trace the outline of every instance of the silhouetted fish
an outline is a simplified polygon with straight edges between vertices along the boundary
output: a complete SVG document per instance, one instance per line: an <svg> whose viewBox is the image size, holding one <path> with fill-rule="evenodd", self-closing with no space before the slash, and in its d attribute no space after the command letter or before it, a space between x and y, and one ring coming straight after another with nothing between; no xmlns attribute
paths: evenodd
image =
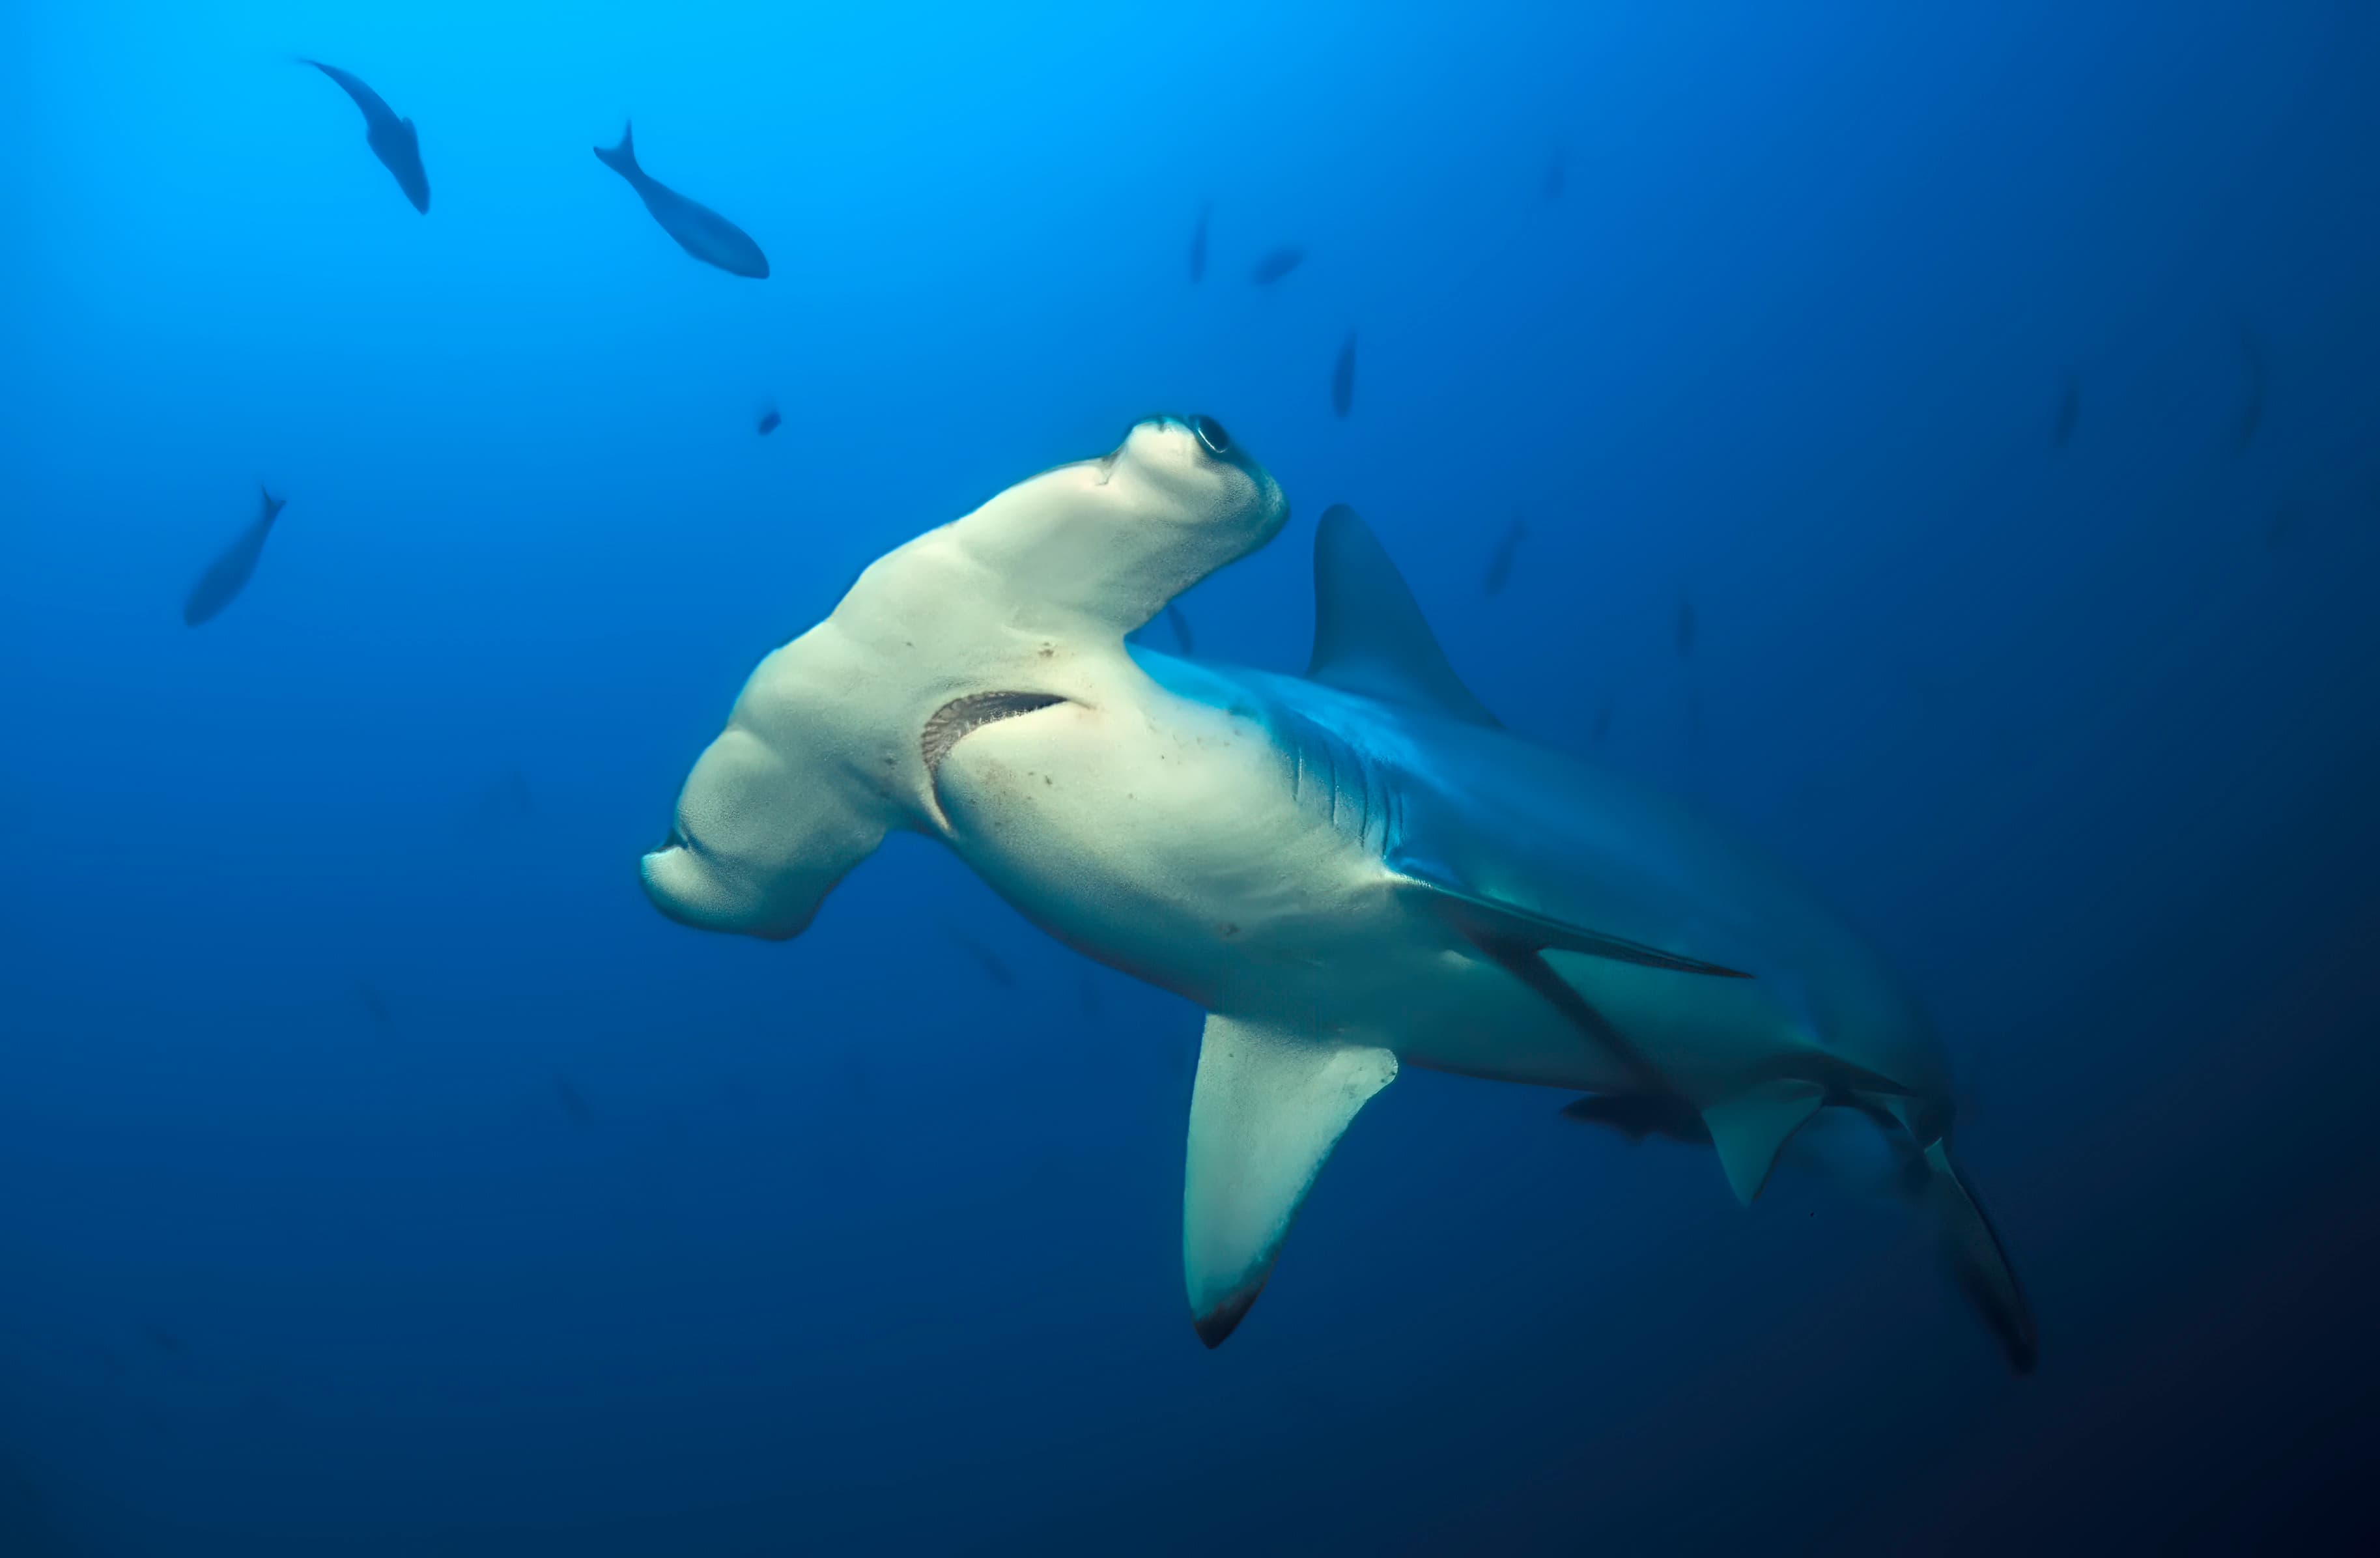
<svg viewBox="0 0 2380 1558"><path fill-rule="evenodd" d="M239 595L251 577L275 518L286 503L261 487L259 515L237 540L211 563L187 597L182 615L187 626L197 627L215 617Z"/></svg>
<svg viewBox="0 0 2380 1558"><path fill-rule="evenodd" d="M1483 593L1491 597L1499 594L1508 582L1519 546L1526 534L1525 523L1516 517L1511 523L1492 555L1482 582Z"/></svg>
<svg viewBox="0 0 2380 1558"><path fill-rule="evenodd" d="M771 432L782 424L782 416L776 408L771 407L764 409L758 420L756 431L760 435L764 436Z"/></svg>
<svg viewBox="0 0 2380 1558"><path fill-rule="evenodd" d="M1331 383L1332 404L1337 416L1343 419L1349 415L1352 408L1354 382L1356 345L1356 332L1351 328L1344 340L1334 367Z"/></svg>
<svg viewBox="0 0 2380 1558"><path fill-rule="evenodd" d="M1251 272L1251 281L1259 286L1268 286L1279 281L1299 267L1306 256L1302 249L1293 246L1282 246L1273 250L1258 261Z"/></svg>
<svg viewBox="0 0 2380 1558"><path fill-rule="evenodd" d="M2074 432L2079 414L2079 380L2070 371L2065 380L2053 421L2052 432L2053 447L2062 450L2068 446Z"/></svg>
<svg viewBox="0 0 2380 1558"><path fill-rule="evenodd" d="M644 172L637 161L631 125L624 125L623 140L615 148L594 148L596 156L625 179L663 230L691 256L736 275L763 280L771 274L767 259L754 240L722 215L668 188Z"/></svg>
<svg viewBox="0 0 2380 1558"><path fill-rule="evenodd" d="M1690 658L1694 648L1695 637L1695 613L1691 600L1682 596L1679 602L1676 619L1676 650L1681 658Z"/></svg>
<svg viewBox="0 0 2380 1558"><path fill-rule="evenodd" d="M553 1081L553 1088L558 1102L575 1124L583 1126L591 1125L593 1120L592 1112L584 1097L567 1077L556 1073Z"/></svg>
<svg viewBox="0 0 2380 1558"><path fill-rule="evenodd" d="M2306 506L2297 499L2284 499L2277 505L2265 529L2265 541L2268 549L2278 550L2290 542L2299 532L2307 515Z"/></svg>
<svg viewBox="0 0 2380 1558"><path fill-rule="evenodd" d="M373 90L352 74L319 61L306 59L299 62L318 68L351 97L362 112L367 127L367 144L388 169L417 211L426 214L430 202L430 192L419 146L418 133L411 120L399 117Z"/></svg>
<svg viewBox="0 0 2380 1558"><path fill-rule="evenodd" d="M1202 282L1207 264L1208 225L1211 204L1201 205L1190 243L1188 252L1189 279L1195 284Z"/></svg>
<svg viewBox="0 0 2380 1558"><path fill-rule="evenodd" d="M2235 452L2245 452L2256 436L2263 420L2266 383L2266 369L2260 347L2253 335L2243 327L2239 336L2246 372L2246 396L2235 438Z"/></svg>
<svg viewBox="0 0 2380 1558"><path fill-rule="evenodd" d="M989 949L958 931L945 926L945 934L970 955L994 983L1003 988L1014 988L1015 981L1010 969Z"/></svg>
<svg viewBox="0 0 2380 1558"><path fill-rule="evenodd" d="M1165 616L1182 652L1186 655L1196 653L1195 639L1187 615L1176 603L1169 601L1165 607Z"/></svg>

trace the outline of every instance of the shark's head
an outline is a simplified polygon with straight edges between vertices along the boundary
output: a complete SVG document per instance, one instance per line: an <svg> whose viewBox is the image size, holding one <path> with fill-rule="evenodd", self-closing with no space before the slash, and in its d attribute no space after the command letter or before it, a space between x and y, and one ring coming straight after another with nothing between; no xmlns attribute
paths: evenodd
<svg viewBox="0 0 2380 1558"><path fill-rule="evenodd" d="M1278 485L1211 417L1156 417L1135 424L1111 454L1050 469L1006 490L971 514L885 555L863 573L826 621L764 659L742 691L725 730L701 756L683 788L667 839L641 861L646 894L670 918L697 928L783 940L806 929L826 894L893 828L934 814L927 726L956 701L994 694L991 705L1012 712L1068 700L1100 656L1050 653L1059 642L1123 654L1121 639L1199 579L1265 544L1284 524L1288 508Z"/></svg>
<svg viewBox="0 0 2380 1558"><path fill-rule="evenodd" d="M969 553L1000 576L1026 610L1043 604L1086 615L1126 630L1141 626L1197 580L1265 545L1286 522L1289 508L1277 482L1210 416L1153 416L1132 426L1117 447L1103 456L1058 467L1009 489L953 527Z"/></svg>

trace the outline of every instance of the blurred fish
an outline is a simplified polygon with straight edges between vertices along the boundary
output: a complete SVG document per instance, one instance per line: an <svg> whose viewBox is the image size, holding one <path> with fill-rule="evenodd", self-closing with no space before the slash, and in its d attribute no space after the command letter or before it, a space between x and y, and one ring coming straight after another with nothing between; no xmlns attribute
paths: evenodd
<svg viewBox="0 0 2380 1558"><path fill-rule="evenodd" d="M1608 735L1613 712L1613 701L1607 697L1599 706L1592 729L1591 738L1593 743L1599 746Z"/></svg>
<svg viewBox="0 0 2380 1558"><path fill-rule="evenodd" d="M2302 502L2292 498L2282 500L2277 505L2265 530L2265 542L2268 550L2278 550L2290 543L2300 532L2307 517L2307 507Z"/></svg>
<svg viewBox="0 0 2380 1558"><path fill-rule="evenodd" d="M664 231L692 257L738 276L763 280L771 274L767 259L754 240L723 216L668 188L644 172L637 161L631 125L624 125L623 140L616 147L593 149L598 158L624 177Z"/></svg>
<svg viewBox="0 0 2380 1558"><path fill-rule="evenodd" d="M1352 408L1354 382L1356 345L1356 332L1351 328L1343 342L1334 366L1331 385L1332 403L1336 415L1342 419L1348 416Z"/></svg>
<svg viewBox="0 0 2380 1558"><path fill-rule="evenodd" d="M2079 414L2079 380L2070 371L2066 376L2051 430L2053 447L2062 450L2068 446L2073 435Z"/></svg>
<svg viewBox="0 0 2380 1558"><path fill-rule="evenodd" d="M431 196L414 125L409 119L399 117L371 88L348 72L316 60L302 59L298 62L319 69L350 96L361 111L367 125L367 145L389 170L416 211L427 214Z"/></svg>
<svg viewBox="0 0 2380 1558"><path fill-rule="evenodd" d="M1696 629L1694 608L1690 599L1682 596L1678 603L1675 631L1676 652L1682 659L1690 658L1694 645Z"/></svg>
<svg viewBox="0 0 2380 1558"><path fill-rule="evenodd" d="M1293 246L1281 246L1271 250L1257 262L1251 273L1251 281L1257 286L1269 286L1279 281L1298 268L1306 257L1303 249Z"/></svg>
<svg viewBox="0 0 2380 1558"><path fill-rule="evenodd" d="M393 1027L393 1013L385 996L372 985L359 980L355 984L356 994L367 1016L375 1027L385 1032Z"/></svg>
<svg viewBox="0 0 2380 1558"><path fill-rule="evenodd" d="M1202 282L1207 264L1208 223L1211 208L1211 203L1201 206L1191 239L1188 253L1189 278L1195 284Z"/></svg>
<svg viewBox="0 0 2380 1558"><path fill-rule="evenodd" d="M1181 651L1185 656L1196 653L1195 639L1187 615L1175 602L1168 601L1163 613Z"/></svg>
<svg viewBox="0 0 2380 1558"><path fill-rule="evenodd" d="M556 1097L562 1107L576 1125L582 1126L590 1126L593 1121L592 1111L583 1096L575 1085L566 1076L557 1073L553 1078L553 1087Z"/></svg>
<svg viewBox="0 0 2380 1558"><path fill-rule="evenodd" d="M1526 534L1525 523L1516 516L1510 524L1492 554L1482 582L1483 592L1489 597L1499 594L1508 582L1519 546Z"/></svg>
<svg viewBox="0 0 2380 1558"><path fill-rule="evenodd" d="M2235 436L2235 452L2244 453L2256 437L2263 419L2266 386L2266 371L2264 357L2258 342L2252 333L2242 326L2240 339L2246 374L2246 396Z"/></svg>
<svg viewBox="0 0 2380 1558"><path fill-rule="evenodd" d="M968 954L978 965L989 979L1002 988L1014 988L1016 982L1010 969L988 948L955 929L945 925L944 933L953 943Z"/></svg>
<svg viewBox="0 0 2380 1558"><path fill-rule="evenodd" d="M1559 199L1563 193L1566 186L1566 155L1563 148L1558 143L1550 149L1541 179L1541 194L1548 200Z"/></svg>
<svg viewBox="0 0 2380 1558"><path fill-rule="evenodd" d="M285 503L261 487L261 504L258 516L242 534L212 562L187 597L183 612L186 626L200 626L220 614L240 594L253 573L272 527Z"/></svg>
<svg viewBox="0 0 2380 1558"><path fill-rule="evenodd" d="M782 424L782 415L775 407L771 406L765 408L758 419L756 432L764 436L773 432Z"/></svg>

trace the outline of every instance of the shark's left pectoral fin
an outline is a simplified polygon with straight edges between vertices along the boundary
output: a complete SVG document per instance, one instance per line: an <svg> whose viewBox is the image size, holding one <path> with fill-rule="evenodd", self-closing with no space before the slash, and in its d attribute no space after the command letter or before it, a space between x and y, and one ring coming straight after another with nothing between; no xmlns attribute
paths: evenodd
<svg viewBox="0 0 2380 1558"><path fill-rule="evenodd" d="M1786 1141L1816 1112L1825 1100L1825 1089L1816 1083L1796 1079L1780 1079L1763 1083L1702 1111L1730 1187L1742 1202L1748 1204L1758 1195Z"/></svg>
<svg viewBox="0 0 2380 1558"><path fill-rule="evenodd" d="M1388 865L1429 895L1438 910L1475 943L1536 952L1553 950L1581 954L1648 967L1720 978L1749 979L1748 973L1588 927L1566 922L1515 906L1498 902L1471 889L1445 867L1402 850L1390 857Z"/></svg>
<svg viewBox="0 0 2380 1558"><path fill-rule="evenodd" d="M1361 1106L1397 1076L1398 1061L1388 1049L1337 1043L1285 1027L1252 1023L1210 1014L1203 1036L1189 1120L1184 1204L1184 1249L1186 1287L1196 1327L1206 1346L1216 1347L1231 1333L1262 1290L1286 1234L1324 1162Z"/></svg>

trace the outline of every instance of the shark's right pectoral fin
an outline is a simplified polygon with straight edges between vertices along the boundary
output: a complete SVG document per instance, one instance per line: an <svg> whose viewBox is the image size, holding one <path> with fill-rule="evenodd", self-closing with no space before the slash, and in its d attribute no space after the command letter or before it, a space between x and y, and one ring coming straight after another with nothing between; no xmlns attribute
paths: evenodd
<svg viewBox="0 0 2380 1558"><path fill-rule="evenodd" d="M1284 1237L1321 1166L1361 1106L1397 1075L1397 1057L1384 1048L1334 1043L1305 1032L1210 1014L1204 1031L1191 1108L1185 1166L1184 1246L1186 1287L1196 1331L1210 1349L1228 1337L1261 1291Z"/></svg>

